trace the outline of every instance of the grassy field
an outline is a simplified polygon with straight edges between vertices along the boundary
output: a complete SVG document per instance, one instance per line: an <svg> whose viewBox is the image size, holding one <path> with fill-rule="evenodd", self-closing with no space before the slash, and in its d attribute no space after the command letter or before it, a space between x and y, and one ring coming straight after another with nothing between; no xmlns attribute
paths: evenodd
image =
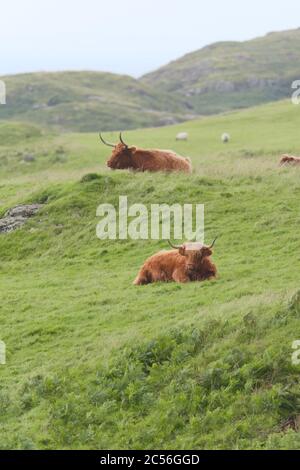
<svg viewBox="0 0 300 470"><path fill-rule="evenodd" d="M0 367L0 448L42 449L133 448L191 449L300 448L300 437L296 423L300 414L299 367L291 365L292 342L300 338L299 320L300 310L299 168L278 169L279 155L284 152L299 153L300 108L286 101L167 128L130 131L124 134L127 142L141 146L171 148L192 158L194 169L193 175L139 174L109 171L104 165L110 150L99 144L97 134L46 134L37 128L20 124L1 124L0 169L0 213L17 204L31 202L45 203L41 211L19 230L0 236L0 293L0 337L7 345L7 364ZM96 238L96 207L103 202L118 204L119 195L127 195L130 203L205 203L206 241L219 234L213 258L219 269L219 280L183 285L172 283L134 287L132 282L141 264L149 255L166 246L165 241L101 241ZM189 142L174 142L179 129L190 133ZM222 132L231 133L231 142L224 146L219 138ZM25 154L35 155L34 162L22 162ZM116 134L107 133L107 140L117 140Z"/></svg>

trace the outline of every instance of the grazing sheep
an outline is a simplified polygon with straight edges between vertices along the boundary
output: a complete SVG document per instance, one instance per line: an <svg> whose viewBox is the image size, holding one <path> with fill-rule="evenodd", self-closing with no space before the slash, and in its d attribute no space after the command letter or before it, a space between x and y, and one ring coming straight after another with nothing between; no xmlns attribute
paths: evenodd
<svg viewBox="0 0 300 470"><path fill-rule="evenodd" d="M227 133L223 133L221 137L222 142L224 143L228 143L230 139L230 135Z"/></svg>
<svg viewBox="0 0 300 470"><path fill-rule="evenodd" d="M182 132L178 133L176 137L176 141L187 141L188 139L188 133L186 132Z"/></svg>

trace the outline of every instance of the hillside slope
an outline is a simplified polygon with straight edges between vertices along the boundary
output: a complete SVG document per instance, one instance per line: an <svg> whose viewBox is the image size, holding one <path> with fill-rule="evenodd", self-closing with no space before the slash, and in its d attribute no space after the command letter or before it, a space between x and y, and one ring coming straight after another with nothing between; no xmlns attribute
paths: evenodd
<svg viewBox="0 0 300 470"><path fill-rule="evenodd" d="M7 104L0 107L0 119L32 122L64 131L71 130L83 132L88 131L119 129L167 125L187 119L191 112L184 99L180 97L172 99L167 93L157 91L131 77L107 73L93 72L61 72L57 73L38 73L14 75L0 78L6 83L7 95Z"/></svg>
<svg viewBox="0 0 300 470"><path fill-rule="evenodd" d="M97 134L44 135L16 123L10 130L10 138L0 148L0 215L16 204L34 202L45 204L40 212L18 231L0 235L1 279L0 340L5 341L7 349L7 365L0 365L0 448L37 449L71 448L76 449L155 449L299 448L300 383L299 366L291 365L292 342L299 339L300 297L299 168L277 168L278 156L284 151L299 152L300 109L287 102L283 102L186 123L179 126L128 132L125 136L129 142L148 147L166 147L191 156L195 170L192 175L138 174L124 171L111 172L104 166L110 149L99 145ZM131 283L145 258L168 245L164 241L101 241L96 238L96 207L105 201L117 207L119 195L128 195L129 204L144 202L149 209L151 203L205 203L206 241L219 234L213 257L220 271L218 281L180 285L172 283L136 287ZM175 142L174 137L181 128L190 132L189 142ZM233 137L227 146L220 142L220 133L228 128ZM19 164L23 151L36 155L34 162ZM105 136L113 140L114 133Z"/></svg>
<svg viewBox="0 0 300 470"><path fill-rule="evenodd" d="M7 104L0 107L0 120L9 120L31 122L62 131L72 131L87 132L101 129L105 131L166 125L194 118L198 115L212 114L272 101L291 96L291 83L300 77L300 29L270 34L264 37L244 42L226 42L213 44L183 57L137 80L128 76L97 72L72 72L23 74L14 76L2 77L7 87Z"/></svg>
<svg viewBox="0 0 300 470"><path fill-rule="evenodd" d="M194 111L200 114L207 114L216 113L231 109L250 106L291 96L291 83L300 78L300 29L287 31L271 33L263 37L243 42L222 42L213 44L191 53L141 78L142 83L187 99L193 107Z"/></svg>

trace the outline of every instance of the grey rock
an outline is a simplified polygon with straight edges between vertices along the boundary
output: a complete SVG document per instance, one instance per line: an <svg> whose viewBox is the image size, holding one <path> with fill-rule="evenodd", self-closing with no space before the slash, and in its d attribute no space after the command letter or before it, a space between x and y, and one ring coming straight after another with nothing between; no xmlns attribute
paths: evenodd
<svg viewBox="0 0 300 470"><path fill-rule="evenodd" d="M35 156L32 154L25 154L23 157L23 161L26 162L31 162L35 161Z"/></svg>
<svg viewBox="0 0 300 470"><path fill-rule="evenodd" d="M175 117L167 116L165 117L163 117L159 119L159 125L172 125L177 123L177 121Z"/></svg>
<svg viewBox="0 0 300 470"><path fill-rule="evenodd" d="M15 207L8 210L2 219L0 219L0 233L6 233L11 232L15 230L21 226L25 224L26 220L34 215L42 206L42 204L31 204L27 205L20 205Z"/></svg>
<svg viewBox="0 0 300 470"><path fill-rule="evenodd" d="M87 96L87 98L89 101L94 101L105 102L107 101L105 97L98 95L91 95Z"/></svg>
<svg viewBox="0 0 300 470"><path fill-rule="evenodd" d="M48 107L46 103L36 103L32 105L32 109L36 110L43 109L47 108Z"/></svg>

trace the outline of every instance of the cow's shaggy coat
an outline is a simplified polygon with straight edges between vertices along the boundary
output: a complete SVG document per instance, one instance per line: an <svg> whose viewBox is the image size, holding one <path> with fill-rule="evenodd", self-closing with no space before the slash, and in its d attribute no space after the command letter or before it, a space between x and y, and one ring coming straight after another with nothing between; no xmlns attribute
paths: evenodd
<svg viewBox="0 0 300 470"><path fill-rule="evenodd" d="M148 150L141 149L134 146L130 147L123 142L121 134L120 135L120 143L115 145L106 143L100 134L101 140L108 145L112 146L114 148L111 156L107 162L107 166L112 169L129 169L137 171L148 171L152 172L163 171L168 172L175 171L191 172L192 168L191 163L189 158L183 157L170 150L160 150L156 149Z"/></svg>
<svg viewBox="0 0 300 470"><path fill-rule="evenodd" d="M217 269L210 257L213 253L212 248L214 243L210 246L205 246L198 243L186 243L181 246L173 250L165 251L161 251L148 258L140 270L134 282L135 285L141 285L159 281L173 281L183 283L193 281L202 281L216 278L217 274Z"/></svg>
<svg viewBox="0 0 300 470"><path fill-rule="evenodd" d="M280 166L290 165L297 166L295 165L300 165L300 157L293 156L287 155L282 155L281 159L280 160Z"/></svg>

